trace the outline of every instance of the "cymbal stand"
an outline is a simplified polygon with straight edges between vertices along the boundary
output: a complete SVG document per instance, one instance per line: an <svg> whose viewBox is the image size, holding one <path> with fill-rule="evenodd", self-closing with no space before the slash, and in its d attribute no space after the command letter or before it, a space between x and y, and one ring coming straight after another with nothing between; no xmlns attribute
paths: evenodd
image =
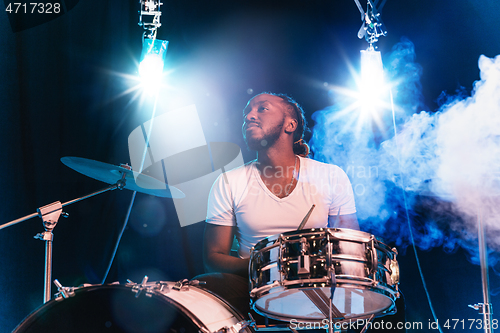
<svg viewBox="0 0 500 333"><path fill-rule="evenodd" d="M373 320L375 318L375 314L372 314L366 321L364 326L362 330L361 329L360 333L365 333L367 330L369 326L369 325Z"/></svg>
<svg viewBox="0 0 500 333"><path fill-rule="evenodd" d="M63 207L78 202L97 195L112 190L119 189L123 189L126 184L125 178L126 174L122 172L122 178L112 185L79 198L74 199L63 203L57 201L51 204L38 208L37 213L31 214L4 224L0 226L0 230L13 225L24 221L36 216L41 216L43 223L45 232L38 234L33 238L46 241L45 252L44 292L44 303L48 302L51 298L52 261L52 256L53 230L57 224L60 216L67 217L70 215L61 211ZM127 164L121 167L130 168Z"/></svg>
<svg viewBox="0 0 500 333"><path fill-rule="evenodd" d="M484 228L481 210L479 208L477 217L478 227L478 241L480 261L482 283L483 301L485 303L480 303L468 306L472 308L479 311L480 314L483 314L483 325L485 333L489 333L493 332L491 319L493 313L492 310L492 304L490 303L489 284L488 271L488 267L487 246L486 244Z"/></svg>
<svg viewBox="0 0 500 333"><path fill-rule="evenodd" d="M45 230L45 232L37 234L34 238L45 241L45 263L44 286L44 303L48 302L51 297L52 262L52 250L53 234L52 232L56 225L61 214L65 217L70 216L67 214L62 212L62 206L61 202L57 201L57 202L47 205L38 209L38 213L42 219Z"/></svg>

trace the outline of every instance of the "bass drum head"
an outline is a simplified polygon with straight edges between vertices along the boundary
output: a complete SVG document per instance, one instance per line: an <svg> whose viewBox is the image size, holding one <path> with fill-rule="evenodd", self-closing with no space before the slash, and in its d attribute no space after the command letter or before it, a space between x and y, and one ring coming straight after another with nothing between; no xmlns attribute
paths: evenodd
<svg viewBox="0 0 500 333"><path fill-rule="evenodd" d="M42 332L59 333L77 332L136 333L161 333L165 332L176 333L198 333L200 327L204 325L193 317L191 313L171 299L154 294L150 297L143 294L136 298L136 294L128 287L117 285L106 285L77 289L74 296L60 300L52 300L42 306L26 318L13 332L18 333L38 333Z"/></svg>

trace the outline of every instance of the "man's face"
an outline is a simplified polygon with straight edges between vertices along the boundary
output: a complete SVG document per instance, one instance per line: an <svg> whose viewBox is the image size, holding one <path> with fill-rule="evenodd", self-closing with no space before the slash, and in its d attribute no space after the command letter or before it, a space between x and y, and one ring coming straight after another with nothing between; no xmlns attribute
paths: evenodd
<svg viewBox="0 0 500 333"><path fill-rule="evenodd" d="M244 120L242 130L245 141L249 149L259 151L273 145L283 132L283 127L287 116L285 105L282 99L277 96L265 94L261 94L251 99L244 110Z"/></svg>

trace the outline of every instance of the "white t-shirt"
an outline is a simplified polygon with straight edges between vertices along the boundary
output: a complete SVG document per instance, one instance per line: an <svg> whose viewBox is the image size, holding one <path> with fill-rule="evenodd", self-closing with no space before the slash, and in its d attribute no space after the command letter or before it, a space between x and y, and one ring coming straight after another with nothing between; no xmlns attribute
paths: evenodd
<svg viewBox="0 0 500 333"><path fill-rule="evenodd" d="M207 223L228 226L237 226L237 238L240 244L239 253L240 258L248 258L252 247L266 237L290 231L296 230L314 203L315 207L303 229L328 227L328 216L344 215L356 213L352 187L348 178L344 171L337 166L323 163L307 158L300 157L300 165L298 181L296 187L287 197L279 198L270 191L263 182L255 160L235 169L221 174L215 182L211 190L208 202Z"/></svg>

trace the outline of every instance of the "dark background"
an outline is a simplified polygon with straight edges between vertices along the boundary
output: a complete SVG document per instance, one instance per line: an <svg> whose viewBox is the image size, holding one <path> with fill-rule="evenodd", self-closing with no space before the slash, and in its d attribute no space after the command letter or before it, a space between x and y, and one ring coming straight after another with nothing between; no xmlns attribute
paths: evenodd
<svg viewBox="0 0 500 333"><path fill-rule="evenodd" d="M24 30L12 24L5 11L0 16L0 102L2 119L0 123L0 224L34 212L37 208L58 200L64 202L101 188L104 184L73 171L59 162L62 156L78 156L116 165L129 162L127 140L131 131L149 118L151 111L142 106L135 93L122 94L136 83L130 77L136 74L141 48L142 27L137 26L139 1L108 0L87 0L67 5L67 13L52 20ZM287 92L303 105L310 122L312 113L332 104L324 83L341 86L351 81L350 67L359 68L359 50L367 48L367 43L356 35L361 24L359 11L353 1L300 0L232 1L165 1L158 38L170 41L164 70L172 72L166 79L170 88L162 91L163 104L173 107L196 104L207 142L233 142L241 147L246 162L255 156L245 149L240 130L242 108L253 94L264 91ZM382 17L389 33L378 43L382 53L387 53L404 36L414 43L418 62L424 68L421 80L424 103L430 112L438 108L437 99L442 91L453 92L462 85L469 91L479 76L477 61L481 54L492 57L500 53L499 21L500 4L495 0L389 1L384 6ZM180 228L172 200L138 194L129 224L125 232L107 282L129 279L139 282L145 274L152 280L175 281L202 273L201 250L203 222ZM53 276L66 286L76 286L85 283L99 284L102 280L132 195L130 191L113 191L67 207L70 219L61 219L54 232ZM32 237L43 230L41 219L35 218L0 231L0 331L9 332L43 301L44 243ZM449 252L436 247L418 251L429 293L440 323L449 319L468 320L482 317L466 305L482 302L479 266L471 264L466 253L460 249ZM401 270L401 285L407 304L407 321L428 323L433 320L411 246L405 242L398 258ZM490 268L493 306L498 302L499 278Z"/></svg>

